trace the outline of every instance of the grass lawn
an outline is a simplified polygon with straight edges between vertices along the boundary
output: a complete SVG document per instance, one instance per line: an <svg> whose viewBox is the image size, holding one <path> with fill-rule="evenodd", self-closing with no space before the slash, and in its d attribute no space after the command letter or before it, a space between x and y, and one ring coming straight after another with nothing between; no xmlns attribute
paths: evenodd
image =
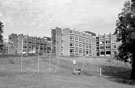
<svg viewBox="0 0 135 88"><path fill-rule="evenodd" d="M117 61L113 61L113 62L103 58L90 58L78 57L74 58L68 57L56 57L58 58L53 57L49 58L50 57L40 57L39 62L40 63L39 68L39 74L38 71L38 61L37 57L24 57L23 60L23 73L21 73L21 58L19 57L6 57L2 58L1 56L0 61L0 88L135 88L135 82L131 80L129 80L130 70L131 69L130 65ZM77 67L79 68L83 68L83 71L81 75L76 75L72 74L73 70L73 67L72 60L75 59L77 60ZM99 70L100 66L102 69L102 76L99 75ZM84 61L85 59L85 63Z"/></svg>

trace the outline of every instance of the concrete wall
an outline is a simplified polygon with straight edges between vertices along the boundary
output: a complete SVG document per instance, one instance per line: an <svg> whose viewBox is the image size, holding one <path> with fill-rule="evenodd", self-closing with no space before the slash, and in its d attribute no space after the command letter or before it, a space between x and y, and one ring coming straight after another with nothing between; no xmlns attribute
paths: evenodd
<svg viewBox="0 0 135 88"><path fill-rule="evenodd" d="M69 28L65 28L67 29L63 29L63 35L62 39L63 43L62 41L63 52L62 50L63 53L63 56L70 56L70 39Z"/></svg>
<svg viewBox="0 0 135 88"><path fill-rule="evenodd" d="M8 54L17 54L18 41L18 37L17 34L12 34L10 35L9 36L9 43L8 50Z"/></svg>

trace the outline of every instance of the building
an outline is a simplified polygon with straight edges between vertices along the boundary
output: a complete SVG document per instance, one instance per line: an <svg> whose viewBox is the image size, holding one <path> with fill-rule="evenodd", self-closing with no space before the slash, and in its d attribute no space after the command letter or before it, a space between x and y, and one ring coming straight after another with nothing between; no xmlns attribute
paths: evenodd
<svg viewBox="0 0 135 88"><path fill-rule="evenodd" d="M8 44L9 42L8 47L8 54L17 54L18 40L18 35L13 33L12 34L8 36Z"/></svg>
<svg viewBox="0 0 135 88"><path fill-rule="evenodd" d="M98 35L96 38L96 48L97 56L113 56L117 51L117 49L120 43L116 41L116 36L111 34L110 32L110 34Z"/></svg>
<svg viewBox="0 0 135 88"><path fill-rule="evenodd" d="M61 29L61 28L56 27L54 30L53 28L51 32L52 34L52 52L57 55L60 56L84 56L88 55L86 56L91 56L92 54L92 35L88 33L84 32L76 31L77 30L72 30L68 28Z"/></svg>
<svg viewBox="0 0 135 88"><path fill-rule="evenodd" d="M96 34L91 32L85 31L86 32L75 31L77 30L72 30L68 28L66 28L62 29L57 27L51 30L53 31L51 31L52 37L52 53L56 54L54 55L63 56L113 56L117 51L117 49L120 43L116 41L116 36L111 34L112 33L108 34L107 34L95 36Z"/></svg>
<svg viewBox="0 0 135 88"><path fill-rule="evenodd" d="M9 34L9 41L11 44L9 47L8 54L13 54L28 53L34 53L36 54L41 53L39 54L50 53L51 51L51 41L48 41L48 38L45 38L35 37L27 35L19 34L20 35L15 34L11 34L10 36Z"/></svg>
<svg viewBox="0 0 135 88"><path fill-rule="evenodd" d="M94 37L92 37L92 56L97 56L97 50L96 47L97 49L96 40L96 36Z"/></svg>
<svg viewBox="0 0 135 88"><path fill-rule="evenodd" d="M61 52L62 44L62 29L57 27L55 28L57 29L53 29L51 30L52 42L52 54L56 55L61 56L62 50Z"/></svg>

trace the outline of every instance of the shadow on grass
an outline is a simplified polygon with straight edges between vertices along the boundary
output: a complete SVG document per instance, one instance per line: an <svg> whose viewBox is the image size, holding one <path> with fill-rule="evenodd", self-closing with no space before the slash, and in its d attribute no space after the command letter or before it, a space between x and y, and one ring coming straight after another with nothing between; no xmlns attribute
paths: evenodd
<svg viewBox="0 0 135 88"><path fill-rule="evenodd" d="M126 68L122 67L110 66L101 66L102 68L102 74L106 76L109 76L109 80L114 81L120 83L131 85L135 85L135 80L132 80L130 79L131 69Z"/></svg>

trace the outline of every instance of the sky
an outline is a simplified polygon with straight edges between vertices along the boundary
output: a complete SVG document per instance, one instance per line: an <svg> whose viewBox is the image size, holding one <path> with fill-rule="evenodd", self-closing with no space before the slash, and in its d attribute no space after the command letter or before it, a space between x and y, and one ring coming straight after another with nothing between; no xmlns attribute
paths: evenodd
<svg viewBox="0 0 135 88"><path fill-rule="evenodd" d="M116 21L118 18L118 14L122 11L123 5L126 0L0 0L0 21L2 21L4 25L4 34L3 32L4 38L7 38L9 34L13 33L22 34L27 34L31 36L37 36L41 37L46 36L51 36L51 28L59 27L64 28L69 28L81 31L89 31L94 32L97 34L109 33L113 33L115 30L116 26Z"/></svg>

